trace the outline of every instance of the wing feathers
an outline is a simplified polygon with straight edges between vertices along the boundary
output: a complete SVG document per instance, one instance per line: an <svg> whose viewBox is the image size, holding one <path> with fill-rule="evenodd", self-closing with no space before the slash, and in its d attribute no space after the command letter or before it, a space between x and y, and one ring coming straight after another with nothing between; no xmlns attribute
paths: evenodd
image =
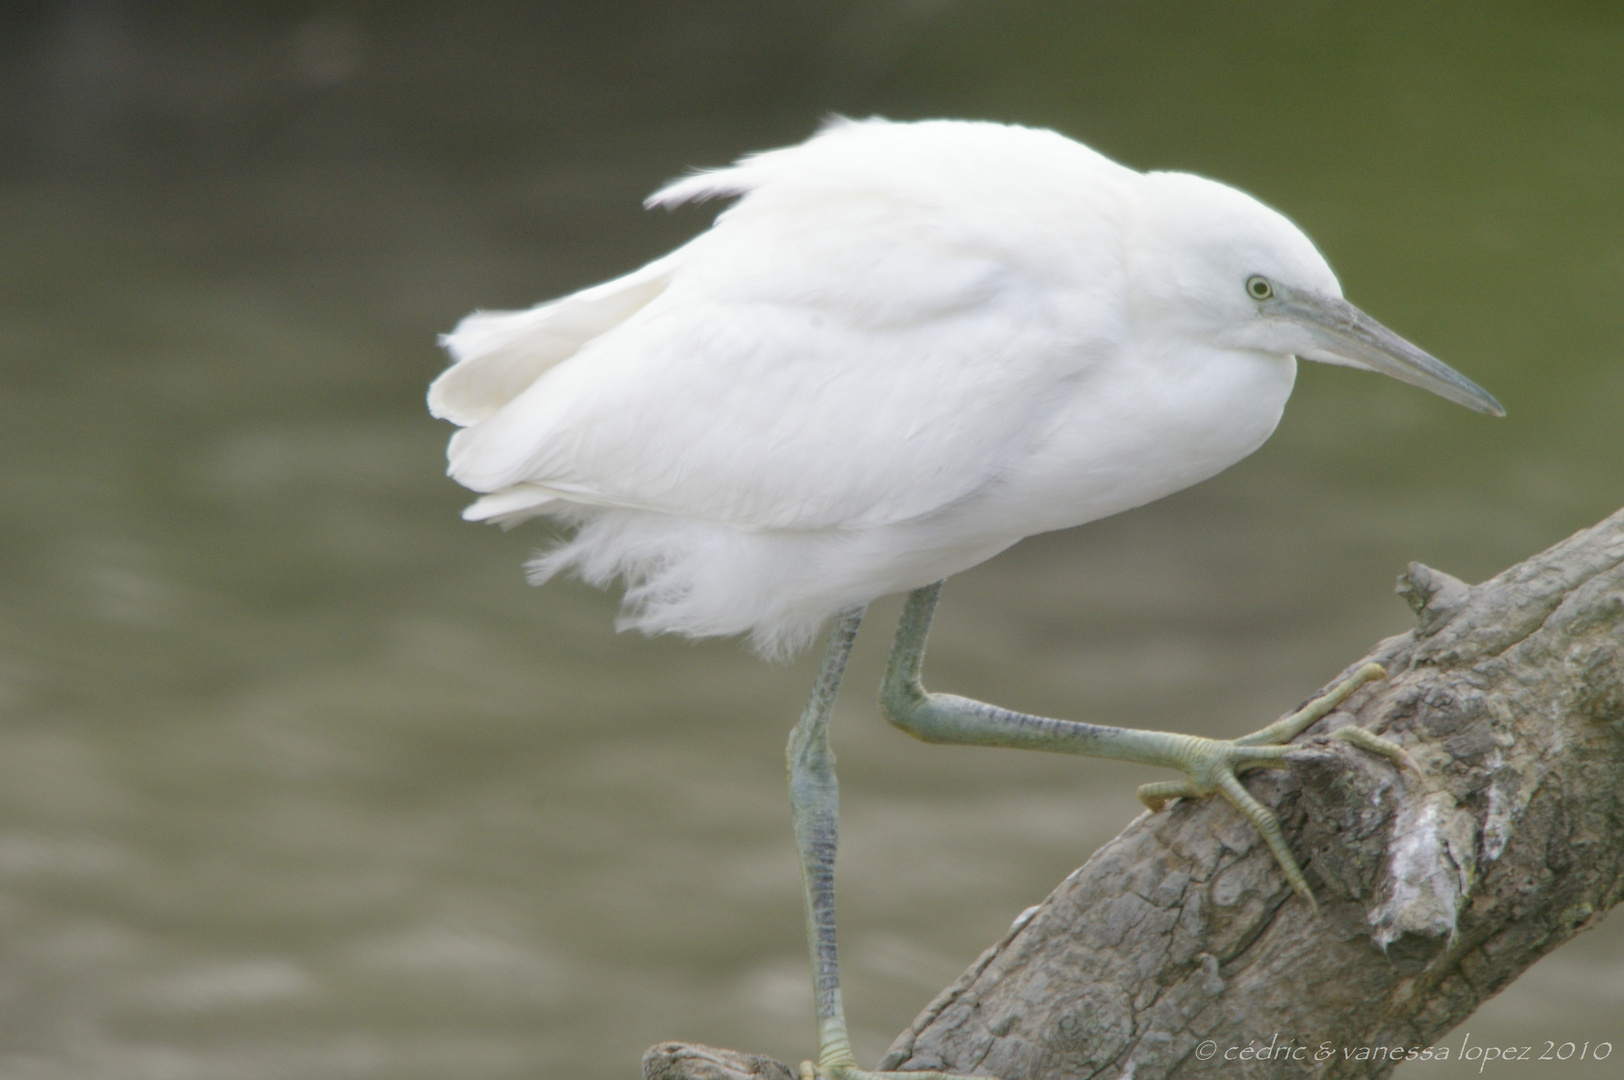
<svg viewBox="0 0 1624 1080"><path fill-rule="evenodd" d="M985 153L948 152L937 138L958 143L965 126L916 125L897 133L871 121L838 123L804 146L756 155L733 167L676 181L651 197L657 206L723 195L745 195L713 228L665 258L623 278L525 312L471 316L446 341L457 362L435 385L430 401L436 413L467 426L451 440L451 475L487 497L470 511L493 520L553 511L568 504L650 511L748 530L856 529L910 520L954 504L993 480L1020 452L1089 360L1110 351L1077 330L1076 311L1089 308L1088 326L1110 332L1116 304L1106 279L1076 279L1076 270L1100 264L1068 257L1079 247L1118 245L1110 205L1120 167L1050 134L975 124ZM1016 218L1002 212L1004 188L1018 179L1031 196Z"/></svg>

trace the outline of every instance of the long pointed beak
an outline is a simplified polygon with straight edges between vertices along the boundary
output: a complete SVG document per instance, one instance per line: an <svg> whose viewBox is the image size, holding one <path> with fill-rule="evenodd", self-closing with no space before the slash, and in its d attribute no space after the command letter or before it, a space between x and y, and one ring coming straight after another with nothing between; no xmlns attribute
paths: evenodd
<svg viewBox="0 0 1624 1080"><path fill-rule="evenodd" d="M1478 412L1503 417L1506 410L1482 387L1391 331L1342 298L1276 285L1276 296L1265 307L1269 315L1289 320L1307 330L1329 357L1365 367L1423 389Z"/></svg>

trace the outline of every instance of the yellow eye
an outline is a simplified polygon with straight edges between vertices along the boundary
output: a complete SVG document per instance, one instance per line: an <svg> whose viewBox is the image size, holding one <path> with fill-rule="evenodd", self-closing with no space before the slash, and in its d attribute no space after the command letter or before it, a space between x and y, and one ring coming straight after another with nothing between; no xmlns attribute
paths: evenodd
<svg viewBox="0 0 1624 1080"><path fill-rule="evenodd" d="M1248 293L1254 300L1262 301L1274 297L1274 288L1272 284L1267 278L1260 275L1251 275L1244 284Z"/></svg>

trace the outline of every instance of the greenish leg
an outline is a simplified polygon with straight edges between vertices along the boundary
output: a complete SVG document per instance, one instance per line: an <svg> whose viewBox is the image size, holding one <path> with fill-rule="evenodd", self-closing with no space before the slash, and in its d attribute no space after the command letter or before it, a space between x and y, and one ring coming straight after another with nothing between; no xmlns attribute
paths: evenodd
<svg viewBox="0 0 1624 1080"><path fill-rule="evenodd" d="M801 862L809 944L813 963L815 1007L818 1030L818 1062L803 1062L800 1069L801 1080L957 1080L940 1072L877 1073L859 1069L852 1054L841 1000L834 916L834 867L837 845L838 790L834 756L828 740L829 719L864 610L859 606L841 613L836 619L810 699L789 740L786 754L795 834Z"/></svg>
<svg viewBox="0 0 1624 1080"><path fill-rule="evenodd" d="M1139 798L1154 811L1171 799L1222 794L1256 825L1294 890L1317 909L1312 893L1285 841L1275 815L1247 792L1237 776L1258 767L1278 766L1289 749L1284 744L1323 717L1366 682L1386 676L1381 666L1369 663L1326 694L1272 725L1235 740L1216 740L1187 735L1119 728L1033 716L952 695L927 692L922 685L921 672L928 629L942 585L938 583L913 591L908 597L882 689L882 708L889 721L926 742L1012 747L1117 759L1184 771L1187 779L1146 784L1139 789ZM1401 747L1351 726L1335 733L1353 744L1413 768L1414 764Z"/></svg>

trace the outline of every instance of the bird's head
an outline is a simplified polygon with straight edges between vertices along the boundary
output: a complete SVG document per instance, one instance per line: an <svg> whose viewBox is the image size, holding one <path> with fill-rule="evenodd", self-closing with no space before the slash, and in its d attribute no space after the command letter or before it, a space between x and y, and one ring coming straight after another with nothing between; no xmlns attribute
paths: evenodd
<svg viewBox="0 0 1624 1080"><path fill-rule="evenodd" d="M1145 173L1143 195L1126 248L1133 305L1155 313L1157 322L1171 331L1222 348L1278 354L1380 372L1480 412L1501 416L1505 411L1487 391L1346 302L1332 269L1307 236L1284 216L1244 193L1214 181L1184 173Z"/></svg>

